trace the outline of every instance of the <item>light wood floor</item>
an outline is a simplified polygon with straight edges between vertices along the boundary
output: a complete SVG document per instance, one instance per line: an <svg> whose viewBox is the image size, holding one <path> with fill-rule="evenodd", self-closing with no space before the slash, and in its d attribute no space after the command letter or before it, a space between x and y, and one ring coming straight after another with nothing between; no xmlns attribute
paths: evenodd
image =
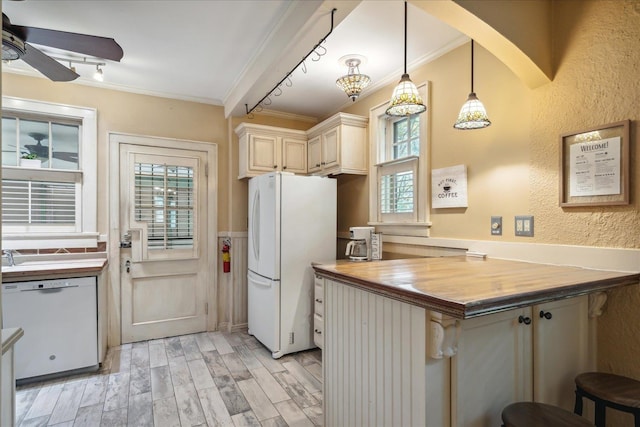
<svg viewBox="0 0 640 427"><path fill-rule="evenodd" d="M244 333L231 333L210 332L129 344L110 349L100 372L56 379L47 382L20 386L17 391L17 426L147 426L319 426L322 422L321 353L318 349L288 355L276 360L272 359L269 351L254 338Z"/></svg>

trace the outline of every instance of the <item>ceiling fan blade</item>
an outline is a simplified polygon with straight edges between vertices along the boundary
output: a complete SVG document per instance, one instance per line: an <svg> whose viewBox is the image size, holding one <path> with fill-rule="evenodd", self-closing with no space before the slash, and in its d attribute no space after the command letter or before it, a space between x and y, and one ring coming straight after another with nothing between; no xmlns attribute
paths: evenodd
<svg viewBox="0 0 640 427"><path fill-rule="evenodd" d="M72 81L79 77L79 75L37 49L31 45L25 43L25 47L26 53L20 58L28 64L39 71L48 78L53 81Z"/></svg>
<svg viewBox="0 0 640 427"><path fill-rule="evenodd" d="M28 42L89 55L100 58L118 61L123 57L123 51L119 44L112 38L75 33L41 28L15 25L12 27L21 31L25 36L25 42Z"/></svg>
<svg viewBox="0 0 640 427"><path fill-rule="evenodd" d="M55 158L60 160L75 163L79 162L78 161L78 155L77 153L67 152L53 152L52 155Z"/></svg>

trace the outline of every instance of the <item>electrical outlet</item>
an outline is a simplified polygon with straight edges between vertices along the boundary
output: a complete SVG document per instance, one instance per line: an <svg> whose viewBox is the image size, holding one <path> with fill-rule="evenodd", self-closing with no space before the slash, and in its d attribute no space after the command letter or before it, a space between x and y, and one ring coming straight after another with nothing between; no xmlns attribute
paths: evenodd
<svg viewBox="0 0 640 427"><path fill-rule="evenodd" d="M500 216L491 216L491 235L502 235L502 217Z"/></svg>
<svg viewBox="0 0 640 427"><path fill-rule="evenodd" d="M515 216L515 236L522 236L533 237L534 233L534 217L530 215L524 215L520 216Z"/></svg>

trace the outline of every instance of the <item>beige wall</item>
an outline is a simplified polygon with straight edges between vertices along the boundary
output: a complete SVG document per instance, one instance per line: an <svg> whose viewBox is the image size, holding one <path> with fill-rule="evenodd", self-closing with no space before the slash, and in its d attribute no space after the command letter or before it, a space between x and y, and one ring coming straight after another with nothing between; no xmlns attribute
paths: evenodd
<svg viewBox="0 0 640 427"><path fill-rule="evenodd" d="M476 45L474 89L484 104L493 123L489 128L472 131L461 131L453 129L453 123L470 90L470 45L466 44L417 70L409 70L415 84L430 81L430 104L427 116L431 123L430 146L431 168L439 168L463 164L467 166L469 207L464 209L433 209L430 215L432 223L431 236L436 237L475 239L493 239L489 232L490 216L502 215L505 226L512 224L501 240L516 240L512 228L514 215L529 213L528 187L529 183L529 150L531 103L531 92L508 68L480 46ZM339 180L339 199L350 202L347 210L339 203L339 230L344 231L351 225L361 225L367 221L368 201L368 182L366 178L341 178ZM388 100L394 85L390 85L349 108L347 112L368 116L370 108ZM430 189L425 189L426 194L430 195Z"/></svg>
<svg viewBox="0 0 640 427"><path fill-rule="evenodd" d="M222 107L103 89L75 84L55 83L43 78L36 78L7 73L2 73L2 95L93 108L97 109L98 125L98 201L98 231L102 234L108 234L108 184L109 180L108 157L108 133L113 132L210 142L218 144L219 155L218 174L219 185L218 192L218 229L225 229L229 221L227 210L219 208L227 205L228 191L228 142L226 124Z"/></svg>

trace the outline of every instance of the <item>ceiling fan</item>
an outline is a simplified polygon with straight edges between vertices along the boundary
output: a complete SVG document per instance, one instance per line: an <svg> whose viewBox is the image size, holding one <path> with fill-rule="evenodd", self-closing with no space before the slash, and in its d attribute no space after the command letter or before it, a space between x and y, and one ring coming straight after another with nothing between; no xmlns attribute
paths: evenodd
<svg viewBox="0 0 640 427"><path fill-rule="evenodd" d="M77 78L78 74L36 48L29 43L32 43L115 61L119 61L123 56L123 50L114 39L104 37L40 28L16 25L12 24L7 16L3 12L2 27L2 61L8 61L21 59L53 81L71 81Z"/></svg>
<svg viewBox="0 0 640 427"><path fill-rule="evenodd" d="M40 158L48 159L49 155L49 147L45 145L42 145L41 141L47 139L48 135L38 132L31 132L27 134L36 141L36 144L25 144L24 146L28 151L30 153L34 153ZM65 161L77 163L78 159L78 154L73 152L68 152L52 151L52 157Z"/></svg>

